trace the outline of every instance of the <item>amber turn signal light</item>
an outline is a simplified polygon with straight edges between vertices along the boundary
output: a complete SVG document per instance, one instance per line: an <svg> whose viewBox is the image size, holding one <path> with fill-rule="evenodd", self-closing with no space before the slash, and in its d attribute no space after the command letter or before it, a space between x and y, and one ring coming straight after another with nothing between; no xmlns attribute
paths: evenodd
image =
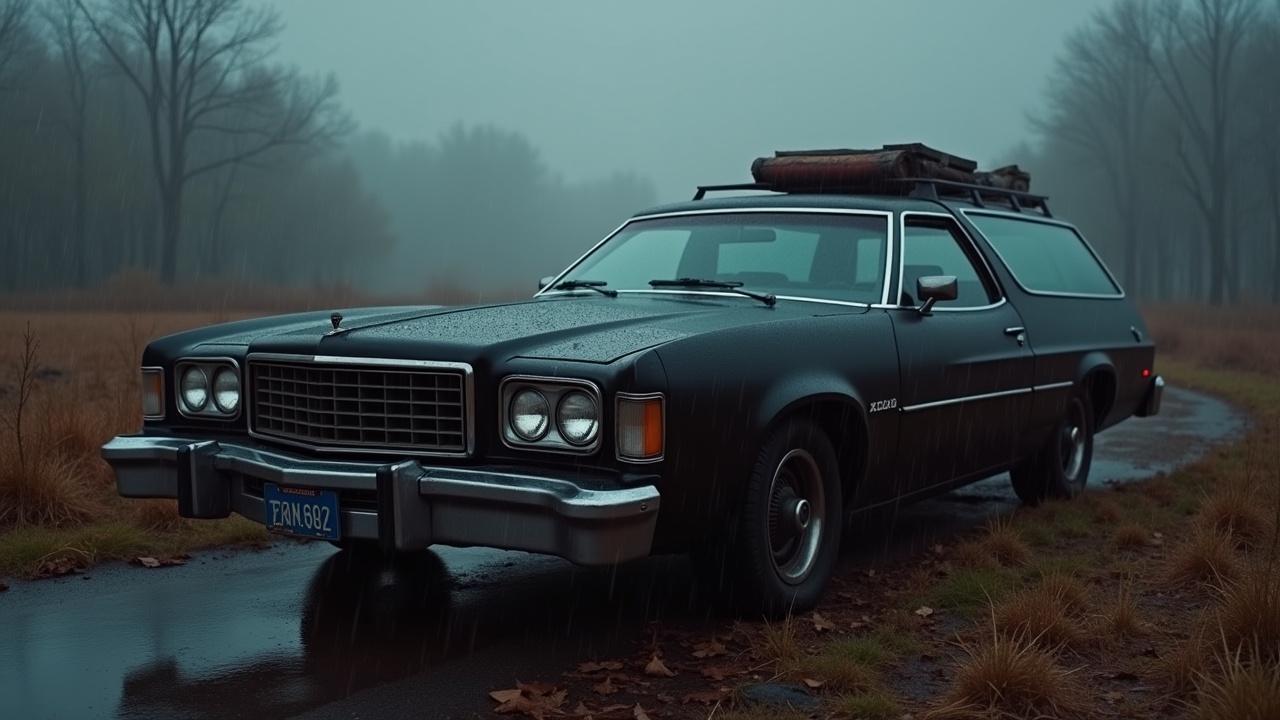
<svg viewBox="0 0 1280 720"><path fill-rule="evenodd" d="M651 462L661 459L664 451L664 398L660 395L630 396L620 395L618 399L617 452L619 459L627 461Z"/></svg>
<svg viewBox="0 0 1280 720"><path fill-rule="evenodd" d="M164 395L163 372L161 368L142 368L141 373L142 407L144 419L159 419L164 417Z"/></svg>

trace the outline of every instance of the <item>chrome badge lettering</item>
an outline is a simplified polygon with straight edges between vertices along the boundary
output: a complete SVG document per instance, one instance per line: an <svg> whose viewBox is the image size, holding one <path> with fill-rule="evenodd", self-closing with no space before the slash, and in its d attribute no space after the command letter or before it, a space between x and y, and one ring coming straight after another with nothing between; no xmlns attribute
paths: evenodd
<svg viewBox="0 0 1280 720"><path fill-rule="evenodd" d="M876 412L893 409L897 408L897 399L893 397L893 399L878 401L871 403L869 411L873 413Z"/></svg>

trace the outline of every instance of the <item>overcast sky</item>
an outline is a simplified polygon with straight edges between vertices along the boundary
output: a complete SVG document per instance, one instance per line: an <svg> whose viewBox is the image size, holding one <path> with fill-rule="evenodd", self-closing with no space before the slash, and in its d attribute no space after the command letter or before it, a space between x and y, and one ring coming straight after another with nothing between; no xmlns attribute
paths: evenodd
<svg viewBox="0 0 1280 720"><path fill-rule="evenodd" d="M918 141L986 164L1029 134L1026 113L1038 104L1044 83L1066 34L1109 0L724 0L698 2L687 0L275 0L287 25L279 57L308 71L337 73L344 101L364 128L384 130L394 138L431 140L454 123L487 123L522 132L539 148L547 165L572 181L629 169L655 181L662 201L685 199L697 184L748 182L751 159L781 149L864 147Z"/></svg>

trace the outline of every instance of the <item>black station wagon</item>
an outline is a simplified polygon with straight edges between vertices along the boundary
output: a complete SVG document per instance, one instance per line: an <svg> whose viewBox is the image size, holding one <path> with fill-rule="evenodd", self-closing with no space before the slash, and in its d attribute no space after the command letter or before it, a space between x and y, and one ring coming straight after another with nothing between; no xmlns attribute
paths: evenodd
<svg viewBox="0 0 1280 720"><path fill-rule="evenodd" d="M740 611L772 616L809 609L819 600L836 560L842 528L859 513L888 509L1008 471L1017 495L1027 504L1079 494L1089 474L1094 434L1128 418L1158 413L1164 383L1153 370L1154 346L1134 305L1076 228L1054 217L1017 167L978 173L973 163L916 145L783 154L754 161L752 184L699 188L694 200L637 213L526 301L478 305L344 309L233 322L163 337L147 345L142 360L144 428L103 446L122 496L176 498L183 518L222 518L235 511L277 532L389 553L445 546L484 546L558 555L580 565L608 565L659 553L688 552L713 593Z"/></svg>

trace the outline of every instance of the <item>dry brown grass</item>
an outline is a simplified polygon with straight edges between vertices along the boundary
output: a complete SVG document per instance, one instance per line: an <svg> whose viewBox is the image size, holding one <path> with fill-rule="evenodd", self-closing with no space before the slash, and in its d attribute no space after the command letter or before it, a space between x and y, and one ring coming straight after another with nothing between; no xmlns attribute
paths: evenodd
<svg viewBox="0 0 1280 720"><path fill-rule="evenodd" d="M1280 662L1280 565L1255 560L1239 580L1226 584L1222 591L1222 603L1218 615L1218 623L1223 642L1233 652L1240 651L1257 656L1268 662Z"/></svg>
<svg viewBox="0 0 1280 720"><path fill-rule="evenodd" d="M1129 522L1119 526L1112 535L1111 542L1112 547L1120 551L1127 551L1141 549L1147 547L1151 540L1151 532L1141 524Z"/></svg>
<svg viewBox="0 0 1280 720"><path fill-rule="evenodd" d="M1248 548L1258 545L1269 539L1272 533L1270 513L1263 510L1260 495L1244 482L1232 482L1226 484L1202 504L1197 517L1199 524L1207 530L1215 531L1229 537L1237 545Z"/></svg>
<svg viewBox="0 0 1280 720"><path fill-rule="evenodd" d="M988 641L976 647L965 647L968 657L959 660L952 685L924 717L930 720L964 720L984 718L1084 717L1088 710L1088 696L1077 674L1060 666L1050 652L1029 638L995 632Z"/></svg>
<svg viewBox="0 0 1280 720"><path fill-rule="evenodd" d="M1080 619L1080 611L1084 603L1085 592L1077 580L1066 575L1054 574L1046 577L1040 584L1013 594L998 602L993 609L993 622L999 631L1009 637L1024 637L1053 651L1081 644L1086 637Z"/></svg>
<svg viewBox="0 0 1280 720"><path fill-rule="evenodd" d="M1236 720L1272 718L1280 718L1280 666L1263 661L1260 657L1234 652L1220 658L1218 672L1201 675L1197 687L1197 699L1196 716L1202 720Z"/></svg>
<svg viewBox="0 0 1280 720"><path fill-rule="evenodd" d="M1093 513L1095 521L1104 524L1114 524L1120 521L1124 515L1124 510L1119 503L1106 495L1098 494L1084 495L1083 501Z"/></svg>
<svg viewBox="0 0 1280 720"><path fill-rule="evenodd" d="M1122 639L1149 635L1153 629L1152 625L1144 618L1137 599L1130 585L1126 584L1121 586L1115 598L1105 606L1097 618L1097 631L1094 636L1103 644L1110 644Z"/></svg>
<svg viewBox="0 0 1280 720"><path fill-rule="evenodd" d="M1280 335L1280 315L1274 306L1262 305L1219 308L1187 304L1143 307L1142 312L1161 355L1165 357L1175 356L1181 361L1200 367L1275 377L1280 376L1280 363L1276 362L1276 342Z"/></svg>
<svg viewBox="0 0 1280 720"><path fill-rule="evenodd" d="M1229 536L1215 529L1196 528L1190 536L1173 550L1165 571L1165 582L1172 587L1203 583L1215 586L1220 586L1238 577L1241 567L1233 542Z"/></svg>

